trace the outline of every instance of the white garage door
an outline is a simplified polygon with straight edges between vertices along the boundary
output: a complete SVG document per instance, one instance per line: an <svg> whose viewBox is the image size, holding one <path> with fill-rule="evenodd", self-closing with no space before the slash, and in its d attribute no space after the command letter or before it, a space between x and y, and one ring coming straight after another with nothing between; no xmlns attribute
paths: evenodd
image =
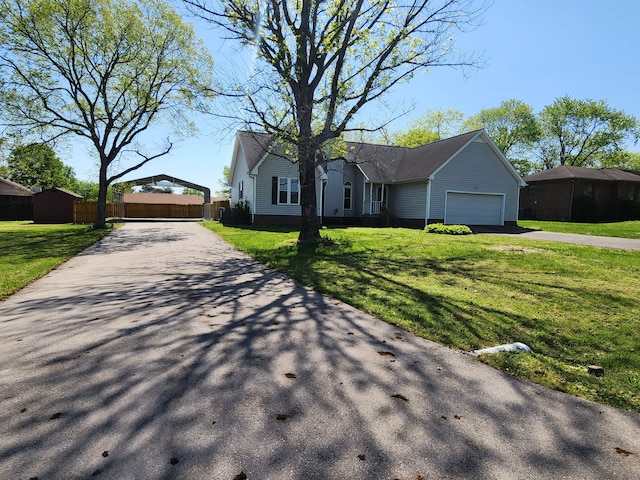
<svg viewBox="0 0 640 480"><path fill-rule="evenodd" d="M504 195L490 194L477 194L469 193L447 192L445 212L445 224L452 224L475 225L503 225L503 211Z"/></svg>

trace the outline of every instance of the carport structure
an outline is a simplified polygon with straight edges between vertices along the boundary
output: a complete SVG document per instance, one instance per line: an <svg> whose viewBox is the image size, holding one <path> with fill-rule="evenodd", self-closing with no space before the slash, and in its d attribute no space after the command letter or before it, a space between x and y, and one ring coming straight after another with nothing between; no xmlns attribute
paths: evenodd
<svg viewBox="0 0 640 480"><path fill-rule="evenodd" d="M164 174L157 175L121 182L120 185L125 184L139 186L145 185L160 186L166 186L173 187L180 186L203 192L204 196L203 215L206 220L211 220L211 192L209 188L171 176Z"/></svg>

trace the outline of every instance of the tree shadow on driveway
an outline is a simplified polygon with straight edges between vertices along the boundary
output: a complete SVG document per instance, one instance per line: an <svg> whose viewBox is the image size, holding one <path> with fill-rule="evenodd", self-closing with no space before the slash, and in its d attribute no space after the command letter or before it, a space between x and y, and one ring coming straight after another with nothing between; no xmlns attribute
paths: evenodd
<svg viewBox="0 0 640 480"><path fill-rule="evenodd" d="M232 479L241 472L255 479L575 478L631 478L640 467L639 415L594 404L514 379L451 350L416 337L300 285L241 254L197 224L144 224L123 227L46 277L0 304L0 355L2 361L0 425L0 473L1 478Z"/></svg>

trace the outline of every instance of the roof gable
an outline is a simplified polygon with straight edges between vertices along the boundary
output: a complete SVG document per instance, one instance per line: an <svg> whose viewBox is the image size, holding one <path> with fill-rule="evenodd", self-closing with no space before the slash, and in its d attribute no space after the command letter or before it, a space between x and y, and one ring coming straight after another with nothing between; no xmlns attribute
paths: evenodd
<svg viewBox="0 0 640 480"><path fill-rule="evenodd" d="M483 129L469 132L414 148L364 144L348 143L349 151L347 161L357 164L360 169L369 181L380 183L399 183L432 178L438 171L451 161L473 141L481 141L487 144L521 186L526 185L521 177Z"/></svg>
<svg viewBox="0 0 640 480"><path fill-rule="evenodd" d="M83 196L72 191L59 187L54 187L54 188L50 190L55 191L57 191L63 193L67 195L76 198L81 199L85 198Z"/></svg>
<svg viewBox="0 0 640 480"><path fill-rule="evenodd" d="M0 177L0 182L8 187L10 191L13 190L13 194L17 196L32 196L33 192L28 188L22 185L7 179Z"/></svg>
<svg viewBox="0 0 640 480"><path fill-rule="evenodd" d="M414 148L347 142L348 153L347 161L357 165L369 181L383 183L397 183L415 180L426 179L447 162L469 142L477 135L479 131L474 131Z"/></svg>
<svg viewBox="0 0 640 480"><path fill-rule="evenodd" d="M237 140L244 153L247 165L250 172L254 171L265 157L270 151L272 137L269 134L243 131L239 131L237 134ZM236 152L233 159L237 156Z"/></svg>
<svg viewBox="0 0 640 480"><path fill-rule="evenodd" d="M481 130L478 130L452 137L412 149L407 156L407 160L404 171L405 180L412 179L427 179L433 175L452 159L472 141L477 137Z"/></svg>

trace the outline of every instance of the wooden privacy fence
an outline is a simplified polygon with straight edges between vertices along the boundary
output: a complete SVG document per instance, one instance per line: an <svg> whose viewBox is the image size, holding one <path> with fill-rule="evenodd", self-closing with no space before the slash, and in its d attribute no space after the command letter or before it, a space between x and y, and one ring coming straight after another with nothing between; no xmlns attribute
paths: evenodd
<svg viewBox="0 0 640 480"><path fill-rule="evenodd" d="M189 205L167 204L144 204L140 203L130 204L124 203L124 218L203 218L203 205Z"/></svg>
<svg viewBox="0 0 640 480"><path fill-rule="evenodd" d="M131 203L118 203L114 204L107 204L106 218L204 218L204 205L158 204ZM94 223L97 213L97 202L90 202L80 201L74 203L74 223ZM218 220L218 211L220 207L228 208L230 202L226 201L217 201L211 203L211 217Z"/></svg>
<svg viewBox="0 0 640 480"><path fill-rule="evenodd" d="M216 220L220 220L218 213L220 208L229 209L230 207L230 201L228 200L219 200L211 202L211 214L212 218Z"/></svg>
<svg viewBox="0 0 640 480"><path fill-rule="evenodd" d="M74 204L74 211L73 213L74 223L91 223L95 222L97 214L97 201L76 201ZM106 204L106 218L119 218L124 217L124 204L120 203L114 204Z"/></svg>

